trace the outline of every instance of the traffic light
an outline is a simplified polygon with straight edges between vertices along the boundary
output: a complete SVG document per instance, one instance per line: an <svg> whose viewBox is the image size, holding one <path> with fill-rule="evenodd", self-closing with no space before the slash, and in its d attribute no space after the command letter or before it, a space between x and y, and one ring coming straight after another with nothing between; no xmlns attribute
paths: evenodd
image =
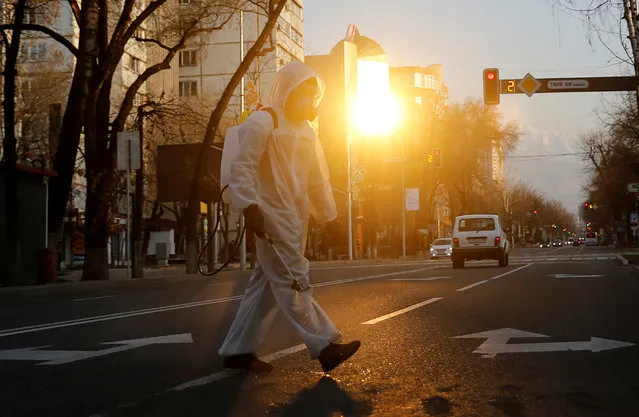
<svg viewBox="0 0 639 417"><path fill-rule="evenodd" d="M500 87L499 70L496 68L483 69L483 83L484 103L487 105L495 105L500 103Z"/></svg>
<svg viewBox="0 0 639 417"><path fill-rule="evenodd" d="M442 162L441 149L437 148L433 150L433 166L436 168L441 168L442 166Z"/></svg>

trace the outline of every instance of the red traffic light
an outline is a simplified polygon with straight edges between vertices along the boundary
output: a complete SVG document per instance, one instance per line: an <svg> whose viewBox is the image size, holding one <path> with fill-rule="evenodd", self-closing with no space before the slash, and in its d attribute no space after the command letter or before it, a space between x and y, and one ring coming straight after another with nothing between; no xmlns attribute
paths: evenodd
<svg viewBox="0 0 639 417"><path fill-rule="evenodd" d="M584 203L584 207L588 208L589 206L589 204L588 203Z"/></svg>
<svg viewBox="0 0 639 417"><path fill-rule="evenodd" d="M487 105L496 105L500 103L500 85L499 72L498 68L484 68L483 71L483 89L484 103Z"/></svg>
<svg viewBox="0 0 639 417"><path fill-rule="evenodd" d="M437 156L439 156L441 154L441 150L439 149L435 149L434 151L434 155Z"/></svg>
<svg viewBox="0 0 639 417"><path fill-rule="evenodd" d="M534 214L538 214L538 211L536 210L533 211Z"/></svg>

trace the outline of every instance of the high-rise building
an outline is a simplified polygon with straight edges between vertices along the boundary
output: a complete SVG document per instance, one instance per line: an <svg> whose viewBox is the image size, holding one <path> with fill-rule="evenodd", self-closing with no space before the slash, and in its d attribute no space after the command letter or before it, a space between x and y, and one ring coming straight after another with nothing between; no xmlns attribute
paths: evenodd
<svg viewBox="0 0 639 417"><path fill-rule="evenodd" d="M211 110L239 65L243 56L255 42L266 24L267 18L262 10L254 6L236 14L222 29L190 40L186 48L179 53L179 82L176 94L184 101L197 101L209 106ZM291 60L304 61L303 12L303 0L289 0L278 20L277 25L272 37L272 51L256 59L251 66L245 78L245 99L249 94L253 95L247 104L268 102L268 96L276 72ZM238 87L225 115L226 123L235 123L240 117L241 93ZM192 0L180 0L180 13L184 14L188 12ZM252 110L246 105L245 110Z"/></svg>

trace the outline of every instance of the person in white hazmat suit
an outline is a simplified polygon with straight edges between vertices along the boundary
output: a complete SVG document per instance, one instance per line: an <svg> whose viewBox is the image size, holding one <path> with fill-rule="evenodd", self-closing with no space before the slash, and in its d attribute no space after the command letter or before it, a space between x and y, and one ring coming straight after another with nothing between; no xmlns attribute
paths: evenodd
<svg viewBox="0 0 639 417"><path fill-rule="evenodd" d="M334 224L337 214L323 149L315 132L309 123L317 117L318 106L324 91L323 81L311 68L294 60L278 72L271 92L270 107L277 115L277 128L272 114L266 111L257 111L246 119L239 129L240 150L231 163L230 197L233 207L244 210L247 228L256 234L257 264L233 323L219 351L226 368L263 372L272 371L272 365L259 359L255 356L279 309L290 320L305 344L312 359L318 359L325 373L330 371L353 355L361 345L359 341L341 344L342 335L325 312L313 298L309 278L309 264L304 255L309 215L329 225ZM273 240L299 286L297 290L292 288L292 279L282 261L265 239L266 234Z"/></svg>

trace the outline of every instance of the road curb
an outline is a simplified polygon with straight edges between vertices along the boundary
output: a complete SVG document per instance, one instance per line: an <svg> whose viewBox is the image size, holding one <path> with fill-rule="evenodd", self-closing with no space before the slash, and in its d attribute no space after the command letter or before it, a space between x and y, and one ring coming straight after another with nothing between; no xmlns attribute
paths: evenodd
<svg viewBox="0 0 639 417"><path fill-rule="evenodd" d="M616 257L617 258L616 261L617 265L625 266L629 265L629 261L626 258L619 254L617 254Z"/></svg>

